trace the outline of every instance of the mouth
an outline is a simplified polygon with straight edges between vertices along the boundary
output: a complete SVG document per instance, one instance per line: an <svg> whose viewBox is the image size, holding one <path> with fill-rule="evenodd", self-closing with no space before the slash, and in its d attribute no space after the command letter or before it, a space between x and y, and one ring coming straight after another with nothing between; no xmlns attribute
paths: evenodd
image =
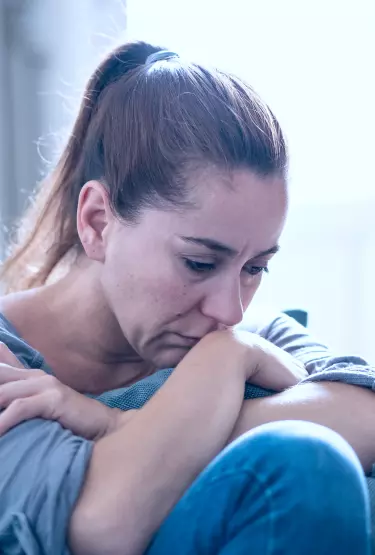
<svg viewBox="0 0 375 555"><path fill-rule="evenodd" d="M175 334L179 339L179 346L184 347L191 347L195 345L199 342L201 338L186 336L185 336L181 334L177 333Z"/></svg>

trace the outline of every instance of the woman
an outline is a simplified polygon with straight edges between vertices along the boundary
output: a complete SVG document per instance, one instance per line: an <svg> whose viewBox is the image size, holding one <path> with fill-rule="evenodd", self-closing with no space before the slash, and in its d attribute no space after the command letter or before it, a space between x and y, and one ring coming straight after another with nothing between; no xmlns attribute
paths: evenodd
<svg viewBox="0 0 375 555"><path fill-rule="evenodd" d="M118 47L102 64L89 82L75 127L54 173L42 188L12 256L4 264L3 279L10 292L1 302L1 336L14 355L3 346L0 395L1 414L0 463L0 543L3 553L142 554L231 553L369 553L369 510L361 465L368 472L375 458L375 435L372 424L374 375L362 360L351 358L332 359L323 347L289 331L290 321L277 319L256 334L233 328L240 323L277 248L286 213L286 151L282 133L274 116L252 89L233 76L186 62L173 53L141 42ZM281 392L272 397L244 400L245 383L248 397L266 395L269 390ZM321 371L304 380L305 372L298 360L306 364L308 372ZM297 359L273 345L268 339L294 353ZM22 370L19 361L35 371ZM135 411L117 411L116 406Z"/></svg>

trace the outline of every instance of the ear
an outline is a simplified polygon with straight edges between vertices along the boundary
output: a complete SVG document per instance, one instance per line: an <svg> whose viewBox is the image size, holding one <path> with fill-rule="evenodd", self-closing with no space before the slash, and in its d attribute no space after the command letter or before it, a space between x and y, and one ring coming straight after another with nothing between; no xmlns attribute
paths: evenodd
<svg viewBox="0 0 375 555"><path fill-rule="evenodd" d="M105 241L106 231L113 218L109 203L108 194L104 186L99 181L88 181L83 187L79 196L77 211L77 229L84 251L89 259L101 262L105 262Z"/></svg>

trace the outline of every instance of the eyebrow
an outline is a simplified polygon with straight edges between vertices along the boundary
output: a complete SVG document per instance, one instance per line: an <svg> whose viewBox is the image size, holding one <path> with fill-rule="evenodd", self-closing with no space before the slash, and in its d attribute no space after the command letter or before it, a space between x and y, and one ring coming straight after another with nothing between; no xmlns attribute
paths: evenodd
<svg viewBox="0 0 375 555"><path fill-rule="evenodd" d="M210 238L191 237L185 236L180 236L181 239L188 243L196 244L207 248L213 251L222 253L228 256L233 257L239 254L237 250L229 246ZM255 255L252 259L255 259L264 256L275 254L279 251L280 248L279 245L275 245L270 248Z"/></svg>

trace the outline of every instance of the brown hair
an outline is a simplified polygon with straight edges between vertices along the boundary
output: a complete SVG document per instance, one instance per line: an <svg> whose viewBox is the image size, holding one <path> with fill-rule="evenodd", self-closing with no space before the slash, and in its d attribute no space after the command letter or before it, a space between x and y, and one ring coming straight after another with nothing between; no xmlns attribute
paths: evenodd
<svg viewBox="0 0 375 555"><path fill-rule="evenodd" d="M148 56L163 49L140 42L119 46L101 64L90 79L70 138L54 171L42 184L19 228L17 237L0 276L9 291L25 289L44 284L53 271L68 255L79 253L81 248L76 226L76 213L79 194L84 183L91 179L98 179L106 186L114 213L128 221L134 221L143 208L169 202L176 206L184 203L184 176L189 166L208 162L224 169L246 167L262 175L284 174L287 162L286 147L279 124L267 106L250 87L237 78L216 69L209 69L177 57L146 64Z"/></svg>

